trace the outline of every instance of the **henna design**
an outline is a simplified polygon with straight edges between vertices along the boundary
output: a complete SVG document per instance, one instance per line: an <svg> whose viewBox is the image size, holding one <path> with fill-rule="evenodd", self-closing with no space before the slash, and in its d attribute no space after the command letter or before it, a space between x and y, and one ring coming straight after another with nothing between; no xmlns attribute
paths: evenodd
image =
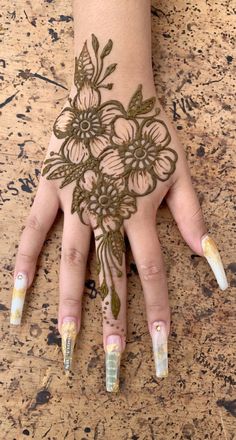
<svg viewBox="0 0 236 440"><path fill-rule="evenodd" d="M117 64L111 64L104 69L104 60L111 52L113 44L110 39L99 55L100 46L97 37L92 33L93 60L85 42L79 57L75 59L74 83L78 93L72 98L68 98L69 105L64 108L54 123L53 130L56 137L63 140L58 153L50 152L50 158L45 160L42 175L46 175L47 179L61 179L60 189L75 181L72 200L71 212L79 215L81 221L86 225L84 213L94 220L94 229L99 228L103 232L94 238L99 241L97 248L97 273L103 272L103 280L99 290L103 301L110 292L111 299L110 303L113 316L116 320L120 310L120 298L116 291L111 270L111 265L117 272L117 276L122 277L121 267L125 250L125 244L121 229L124 219L128 219L137 209L136 198L148 194L154 190L158 181L166 181L176 169L177 153L169 147L171 138L166 124L157 117L161 110L155 108L155 97L143 100L142 86L140 84L131 98L126 110L118 100L101 101L101 88L112 89L113 84L105 81L116 69ZM111 285L108 284L105 268L109 271Z"/></svg>

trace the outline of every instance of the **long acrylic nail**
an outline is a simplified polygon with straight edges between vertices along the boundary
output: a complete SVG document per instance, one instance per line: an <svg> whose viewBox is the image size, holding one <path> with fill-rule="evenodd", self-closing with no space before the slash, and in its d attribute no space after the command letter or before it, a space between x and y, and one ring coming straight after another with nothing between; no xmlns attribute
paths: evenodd
<svg viewBox="0 0 236 440"><path fill-rule="evenodd" d="M15 279L13 291L12 296L11 308L10 319L10 324L17 325L21 324L22 315L25 298L27 288L28 280L26 274L19 272L16 277Z"/></svg>
<svg viewBox="0 0 236 440"><path fill-rule="evenodd" d="M166 326L163 321L159 321L152 324L151 333L153 347L153 351L156 371L156 376L161 378L168 376L168 351L167 344L168 336Z"/></svg>
<svg viewBox="0 0 236 440"><path fill-rule="evenodd" d="M207 235L202 240L202 247L204 255L208 262L214 274L219 286L222 290L225 290L228 286L228 284L225 272L221 258L218 250L216 244L212 238Z"/></svg>
<svg viewBox="0 0 236 440"><path fill-rule="evenodd" d="M70 373L69 372L72 368L73 354L76 338L78 331L77 326L76 319L72 317L67 317L63 319L63 322L61 327L62 345L62 349L64 360L64 369L66 373Z"/></svg>
<svg viewBox="0 0 236 440"><path fill-rule="evenodd" d="M111 335L107 337L106 344L106 390L109 392L119 392L119 382L120 364L122 348L121 336L117 335Z"/></svg>

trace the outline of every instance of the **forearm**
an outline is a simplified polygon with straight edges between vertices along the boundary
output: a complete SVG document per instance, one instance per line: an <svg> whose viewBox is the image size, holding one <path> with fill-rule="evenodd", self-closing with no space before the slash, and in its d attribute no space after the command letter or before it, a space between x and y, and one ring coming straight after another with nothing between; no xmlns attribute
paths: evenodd
<svg viewBox="0 0 236 440"><path fill-rule="evenodd" d="M91 35L95 34L102 49L110 38L113 43L113 47L109 57L109 63L117 63L117 67L115 71L112 75L112 81L114 84L113 92L117 99L122 99L121 95L128 96L136 88L138 84L145 84L148 89L144 90L145 95L152 95L154 90L151 50L151 25L150 0L74 0L73 4L74 18L74 46L75 56L79 56L84 43L87 39L88 45L91 45ZM108 91L104 91L104 97Z"/></svg>

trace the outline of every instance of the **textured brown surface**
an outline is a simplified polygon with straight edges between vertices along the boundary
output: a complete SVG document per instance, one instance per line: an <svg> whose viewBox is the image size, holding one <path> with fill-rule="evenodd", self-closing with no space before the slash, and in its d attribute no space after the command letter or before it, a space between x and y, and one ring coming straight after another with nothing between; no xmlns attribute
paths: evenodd
<svg viewBox="0 0 236 440"><path fill-rule="evenodd" d="M20 439L73 440L95 439L134 440L172 440L236 439L235 350L235 298L234 294L236 265L234 258L235 196L235 168L233 144L235 121L233 110L235 103L235 2L223 0L153 1L153 46L155 78L158 93L167 112L171 116L186 149L195 187L198 192L208 225L221 250L231 287L225 292L220 292L205 260L194 256L182 240L173 220L165 207L160 210L157 221L167 269L172 317L172 329L169 341L169 378L160 380L155 379L150 340L146 324L142 291L132 255L127 242L128 308L128 341L121 368L121 393L116 397L105 392L104 357L102 343L100 297L97 293L98 281L95 274L95 254L92 240L87 272L83 309L82 329L76 348L74 373L66 379L62 367L61 341L57 329L58 285L58 266L61 240L62 218L58 217L40 256L36 278L27 298L22 326L15 328L9 326L9 313L15 252L25 218L36 191L38 174L50 136L52 125L66 98L71 82L73 67L73 29L71 2L59 0L12 1L2 0L0 28L1 140L1 190L0 197L2 238L1 251L1 379L0 438L6 440Z"/></svg>

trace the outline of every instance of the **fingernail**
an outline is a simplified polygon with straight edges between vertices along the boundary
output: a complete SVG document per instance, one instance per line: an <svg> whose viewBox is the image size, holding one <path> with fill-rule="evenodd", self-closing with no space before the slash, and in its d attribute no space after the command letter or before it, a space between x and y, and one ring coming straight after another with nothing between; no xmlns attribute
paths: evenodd
<svg viewBox="0 0 236 440"><path fill-rule="evenodd" d="M202 240L202 247L204 255L208 262L214 274L220 288L220 289L225 290L228 286L228 284L225 272L221 258L215 242L214 241L211 237L207 235Z"/></svg>
<svg viewBox="0 0 236 440"><path fill-rule="evenodd" d="M120 335L111 335L107 337L106 344L106 390L109 392L119 392L119 380L120 364L122 348L122 343Z"/></svg>
<svg viewBox="0 0 236 440"><path fill-rule="evenodd" d="M78 332L76 319L72 317L67 317L62 320L64 321L63 322L61 327L62 345L62 349L64 360L64 367L65 373L69 373L69 372L72 368L73 354L76 338Z"/></svg>
<svg viewBox="0 0 236 440"><path fill-rule="evenodd" d="M21 322L22 315L25 298L27 288L28 280L26 274L19 272L16 277L15 279L13 291L12 296L11 308L10 319L10 324L17 325L19 325Z"/></svg>
<svg viewBox="0 0 236 440"><path fill-rule="evenodd" d="M153 347L153 351L156 371L156 376L161 378L168 376L168 351L167 344L168 336L167 332L166 325L163 321L157 321L152 324L151 334Z"/></svg>

